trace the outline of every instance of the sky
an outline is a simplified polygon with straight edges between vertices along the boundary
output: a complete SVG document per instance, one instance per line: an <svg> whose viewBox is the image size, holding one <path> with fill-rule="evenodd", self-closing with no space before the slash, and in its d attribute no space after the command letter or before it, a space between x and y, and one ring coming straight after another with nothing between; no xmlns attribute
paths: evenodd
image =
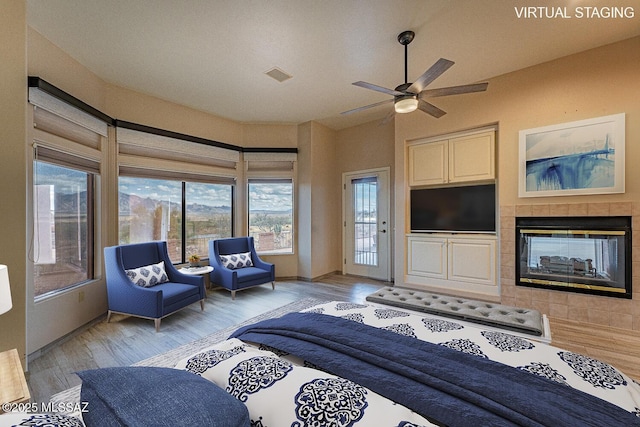
<svg viewBox="0 0 640 427"><path fill-rule="evenodd" d="M119 192L135 195L144 198L148 197L156 200L181 201L181 182L141 178L119 177ZM249 196L252 209L259 210L287 211L292 209L292 184L280 183L261 184L253 183L250 186L251 190ZM231 206L231 193L229 185L219 184L187 183L187 203L197 203L210 206Z"/></svg>

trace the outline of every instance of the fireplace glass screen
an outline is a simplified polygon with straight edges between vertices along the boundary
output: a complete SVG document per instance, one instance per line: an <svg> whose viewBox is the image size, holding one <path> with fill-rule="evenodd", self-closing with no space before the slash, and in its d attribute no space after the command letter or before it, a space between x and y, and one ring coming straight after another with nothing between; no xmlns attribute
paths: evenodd
<svg viewBox="0 0 640 427"><path fill-rule="evenodd" d="M517 268L517 285L556 289L630 298L631 294L630 267L630 217L609 217L599 218L589 217L587 218L518 218L516 234L518 259Z"/></svg>

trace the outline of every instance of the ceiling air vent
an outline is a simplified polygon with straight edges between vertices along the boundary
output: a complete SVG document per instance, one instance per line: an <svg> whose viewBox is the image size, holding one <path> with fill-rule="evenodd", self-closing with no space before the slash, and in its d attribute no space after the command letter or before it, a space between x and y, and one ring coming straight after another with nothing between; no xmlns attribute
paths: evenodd
<svg viewBox="0 0 640 427"><path fill-rule="evenodd" d="M277 67L275 67L265 72L265 74L276 80L281 83L293 77Z"/></svg>

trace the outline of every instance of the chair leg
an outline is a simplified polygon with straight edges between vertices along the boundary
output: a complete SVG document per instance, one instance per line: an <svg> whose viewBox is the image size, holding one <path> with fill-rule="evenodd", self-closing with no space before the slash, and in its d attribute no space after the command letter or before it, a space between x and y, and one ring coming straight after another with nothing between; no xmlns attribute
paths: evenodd
<svg viewBox="0 0 640 427"><path fill-rule="evenodd" d="M273 281L271 282L272 286L272 289L275 290L275 281Z"/></svg>
<svg viewBox="0 0 640 427"><path fill-rule="evenodd" d="M232 300L235 300L235 297L236 291L234 290L231 291Z"/></svg>
<svg viewBox="0 0 640 427"><path fill-rule="evenodd" d="M156 318L158 319L154 319L155 329L156 332L160 332L159 331L161 320L160 318Z"/></svg>
<svg viewBox="0 0 640 427"><path fill-rule="evenodd" d="M202 300L200 300L201 310L202 311L204 311L204 299Z"/></svg>
<svg viewBox="0 0 640 427"><path fill-rule="evenodd" d="M107 320L106 320L108 324L110 321L110 319L112 314L111 310L108 310Z"/></svg>

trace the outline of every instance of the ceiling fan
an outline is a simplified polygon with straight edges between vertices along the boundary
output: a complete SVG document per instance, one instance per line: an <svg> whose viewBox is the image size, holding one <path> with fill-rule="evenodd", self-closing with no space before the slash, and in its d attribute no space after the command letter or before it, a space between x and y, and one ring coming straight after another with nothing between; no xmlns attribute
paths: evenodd
<svg viewBox="0 0 640 427"><path fill-rule="evenodd" d="M390 95L394 98L346 111L340 114L350 114L394 101L394 109L384 118L383 123L388 122L395 113L408 113L418 109L436 118L441 117L447 113L424 99L428 97L435 97L485 91L489 83L480 83L426 90L426 87L453 65L453 61L441 58L428 69L413 83L407 82L407 59L408 45L414 40L415 32L408 30L399 34L397 38L399 43L405 47L405 82L394 89L390 89L373 84L361 81L354 82L353 85L376 91Z"/></svg>

